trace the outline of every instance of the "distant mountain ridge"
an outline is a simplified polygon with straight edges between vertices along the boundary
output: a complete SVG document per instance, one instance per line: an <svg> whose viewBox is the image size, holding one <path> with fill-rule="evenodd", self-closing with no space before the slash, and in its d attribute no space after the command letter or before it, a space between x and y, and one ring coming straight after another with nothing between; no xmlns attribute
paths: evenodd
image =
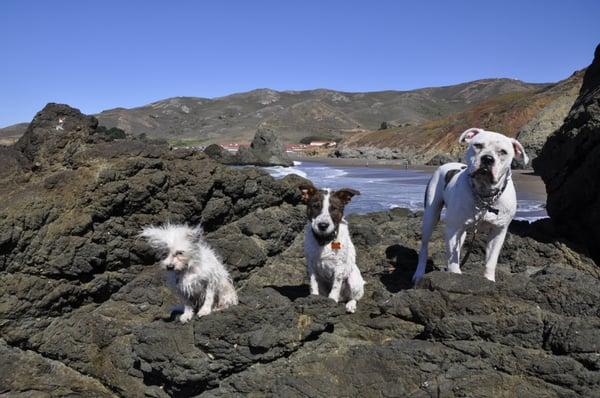
<svg viewBox="0 0 600 398"><path fill-rule="evenodd" d="M449 86L425 88L407 91L388 91L353 93L322 89L299 91L277 91L269 89L261 89L214 98L192 97L176 97L158 101L135 108L116 108L103 111L96 115L101 125L120 128L131 134L174 140L183 139L206 143L250 142L259 124L277 131L282 142L298 142L305 137L319 137L325 139L341 139L357 132L375 130L384 121L402 125L422 123L462 111L480 102L503 94L517 92L527 92L547 86L543 84L533 84L511 79L485 79ZM8 128L13 136L16 125L0 130L0 138Z"/></svg>
<svg viewBox="0 0 600 398"><path fill-rule="evenodd" d="M144 133L149 136L171 139L194 139L207 142L250 141L260 124L278 131L283 142L297 142L308 136L337 139L356 132L375 129L384 121L415 124L457 112L483 100L505 93L527 91L544 86L508 79L488 79L445 87L427 88L408 91L387 91L363 93L350 93L324 89L301 91L278 91L267 89L259 89L212 99L191 97L177 97L155 102L141 107L129 109L119 108L104 111L97 115L101 124L110 127L118 127L132 134Z"/></svg>

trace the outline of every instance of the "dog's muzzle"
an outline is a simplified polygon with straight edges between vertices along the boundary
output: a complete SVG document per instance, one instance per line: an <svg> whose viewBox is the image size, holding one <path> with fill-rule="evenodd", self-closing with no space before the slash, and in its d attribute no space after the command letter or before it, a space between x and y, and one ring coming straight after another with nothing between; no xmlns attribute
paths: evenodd
<svg viewBox="0 0 600 398"><path fill-rule="evenodd" d="M490 167L494 165L495 161L494 157L486 154L486 155L481 156L480 161L483 167Z"/></svg>
<svg viewBox="0 0 600 398"><path fill-rule="evenodd" d="M329 223L323 222L321 222L317 224L317 229L318 227L319 232L325 232L329 227Z"/></svg>

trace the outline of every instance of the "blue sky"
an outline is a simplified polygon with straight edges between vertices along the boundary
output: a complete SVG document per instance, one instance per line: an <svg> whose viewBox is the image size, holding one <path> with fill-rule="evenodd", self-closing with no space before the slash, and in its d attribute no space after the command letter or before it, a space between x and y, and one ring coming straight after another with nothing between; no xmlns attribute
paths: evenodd
<svg viewBox="0 0 600 398"><path fill-rule="evenodd" d="M458 83L487 77L508 77L533 82L550 82L562 79L591 62L595 46L600 42L600 0L546 1L311 1L227 1L65 1L1 0L0 8L0 127L29 120L48 102L68 103L88 114L119 106L132 107L173 96L213 97L265 87L281 90L324 88L349 91L401 90Z"/></svg>

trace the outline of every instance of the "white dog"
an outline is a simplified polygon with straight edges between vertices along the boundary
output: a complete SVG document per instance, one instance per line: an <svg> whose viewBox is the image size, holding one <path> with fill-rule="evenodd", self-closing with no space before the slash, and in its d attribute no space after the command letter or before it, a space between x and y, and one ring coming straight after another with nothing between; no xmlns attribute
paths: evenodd
<svg viewBox="0 0 600 398"><path fill-rule="evenodd" d="M511 163L513 158L522 160L526 165L528 158L521 144L516 140L497 133L475 128L467 129L460 137L459 142L469 144L465 156L466 165L459 163L451 163L445 164L437 169L428 184L425 195L425 210L422 229L422 239L417 269L413 277L415 283L421 279L424 273L428 256L428 244L433 230L439 219L442 208L447 207L445 237L448 261L448 271L460 274L460 253L468 230L488 232L484 276L491 281L495 281L495 268L509 225L515 214L517 205L515 189L511 177Z"/></svg>
<svg viewBox="0 0 600 398"><path fill-rule="evenodd" d="M189 321L197 310L198 317L210 314L213 309L218 310L227 308L238 303L237 294L227 271L215 253L202 238L202 231L200 227L193 228L183 225L166 225L159 227L150 226L143 229L141 236L147 239L151 246L164 252L164 258L161 262L161 268L167 271L168 283L183 301L183 313L179 318L182 323Z"/></svg>
<svg viewBox="0 0 600 398"><path fill-rule="evenodd" d="M337 303L341 299L346 302L345 308L348 313L355 313L357 302L364 294L364 281L356 264L356 255L355 248L351 240L347 223L343 218L344 206L349 203L352 197L360 193L356 190L344 188L334 192L327 190L317 190L313 185L304 185L299 187L303 194L303 199L307 206L307 213L309 220L305 230L304 250L307 261L307 267L311 295L327 295Z"/></svg>

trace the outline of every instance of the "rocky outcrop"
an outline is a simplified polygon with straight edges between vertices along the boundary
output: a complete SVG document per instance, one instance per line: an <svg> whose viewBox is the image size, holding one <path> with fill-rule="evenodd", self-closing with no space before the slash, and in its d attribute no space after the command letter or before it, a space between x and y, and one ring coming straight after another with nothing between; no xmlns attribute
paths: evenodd
<svg viewBox="0 0 600 398"><path fill-rule="evenodd" d="M600 261L600 228L600 181L598 177L600 173L600 45L596 49L594 61L586 71L580 93L564 123L546 142L539 156L533 163L536 172L540 174L545 182L548 195L547 204L548 214L563 228L563 232L585 244L595 259Z"/></svg>
<svg viewBox="0 0 600 398"><path fill-rule="evenodd" d="M546 92L547 95L559 94L556 99L547 105L517 133L517 138L524 147L531 161L537 157L548 137L560 127L563 123L577 97L582 84L584 71L577 71L569 78L564 80L549 88Z"/></svg>
<svg viewBox="0 0 600 398"><path fill-rule="evenodd" d="M288 167L293 165L293 162L286 153L283 145L274 130L264 127L259 127L253 140L249 148L241 146L236 154L231 154L221 147L215 144L208 146L204 152L212 159L224 164L235 165L277 166L283 166Z"/></svg>
<svg viewBox="0 0 600 398"><path fill-rule="evenodd" d="M60 132L78 138L76 126L88 126L82 145L55 145L63 140L50 131L40 129L34 152L26 145L10 149L12 173L0 174L0 378L0 393L10 395L166 397L267 395L274 396L514 396L594 396L600 387L600 317L599 268L589 259L575 252L548 220L531 224L514 222L499 260L497 284L482 278L483 241L478 241L462 276L445 273L441 230L434 231L428 273L415 290L409 285L416 263L421 216L403 209L348 217L361 271L367 281L365 297L359 302L357 313L350 315L328 298L309 296L305 280L305 264L302 252L305 209L296 186L303 180L294 175L278 181L256 168L228 168L189 150L170 150L166 144L137 141L96 141L93 120L65 107L70 128ZM137 236L143 225L167 222L203 223L207 239L227 263L239 291L240 305L182 325L169 312L177 301L165 287L152 250ZM52 108L37 115L52 128Z"/></svg>
<svg viewBox="0 0 600 398"><path fill-rule="evenodd" d="M279 139L275 131L266 127L259 127L249 148L241 147L237 154L238 160L240 164L249 164L261 166L292 166L293 162L289 158L286 153L283 144Z"/></svg>
<svg viewBox="0 0 600 398"><path fill-rule="evenodd" d="M232 153L225 149L221 145L215 144L211 144L204 149L204 153L209 157L214 160L222 164L236 164L236 157Z"/></svg>

